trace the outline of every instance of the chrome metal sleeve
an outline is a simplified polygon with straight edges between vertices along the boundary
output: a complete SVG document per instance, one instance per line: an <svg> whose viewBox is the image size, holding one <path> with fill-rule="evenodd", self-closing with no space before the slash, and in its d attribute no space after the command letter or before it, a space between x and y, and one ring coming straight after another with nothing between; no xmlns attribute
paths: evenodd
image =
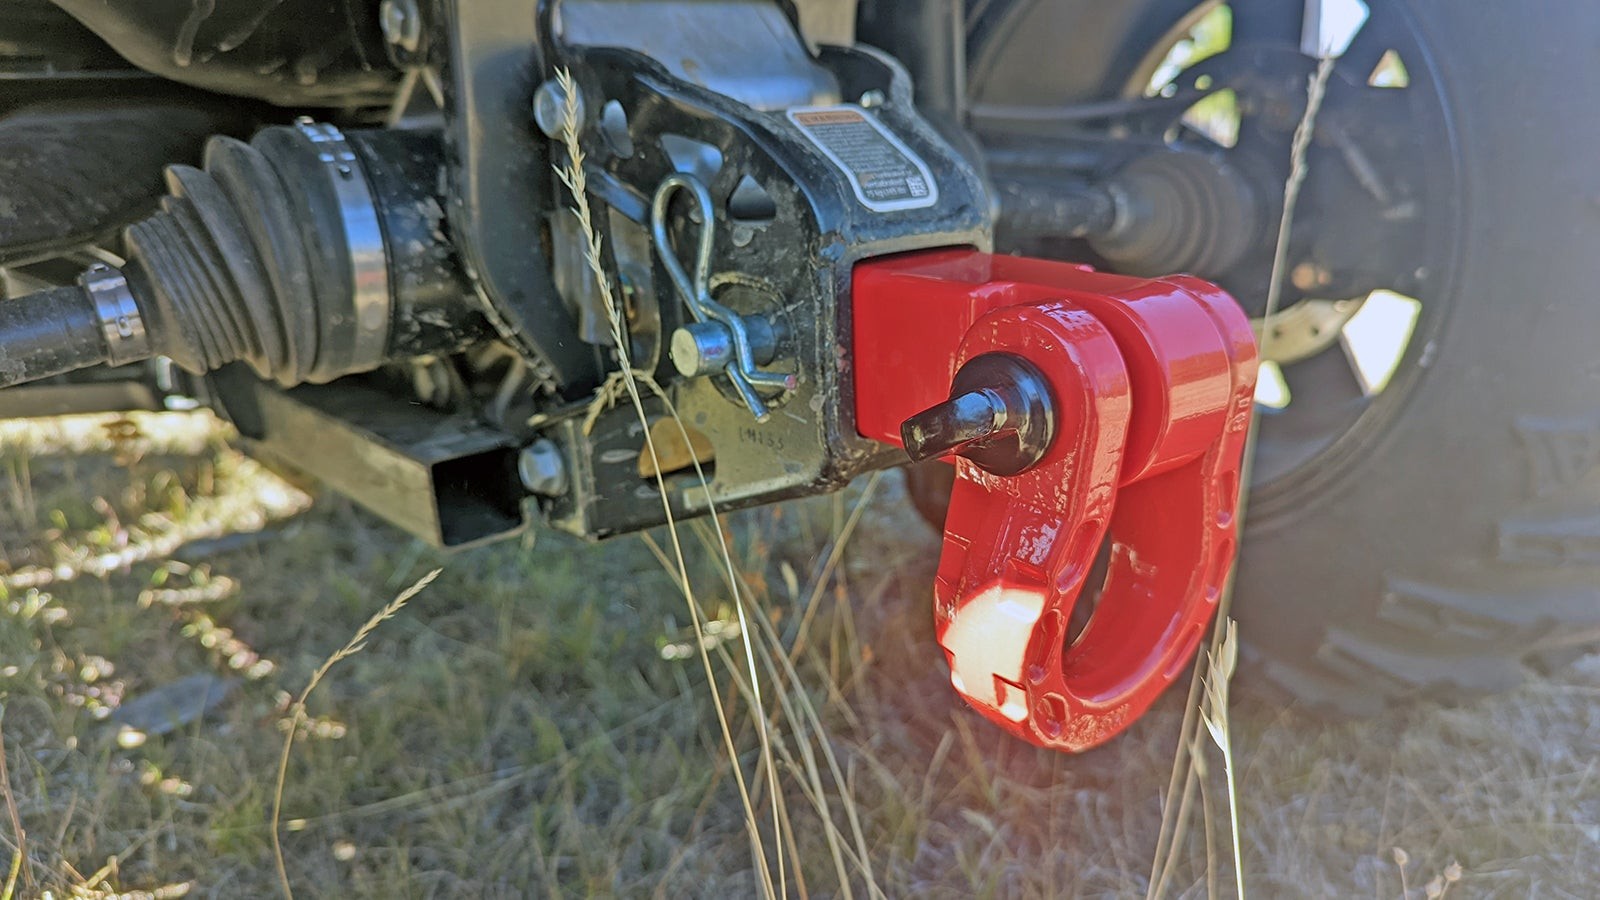
<svg viewBox="0 0 1600 900"><path fill-rule="evenodd" d="M295 122L295 128L315 146L338 202L351 268L356 334L352 357L359 368L370 368L379 365L386 357L392 312L386 247L375 201L353 149L336 126L302 117Z"/></svg>
<svg viewBox="0 0 1600 900"><path fill-rule="evenodd" d="M106 361L112 367L149 358L152 354L150 342L141 313L122 272L105 264L98 263L89 267L80 277L79 282L92 302L106 348Z"/></svg>

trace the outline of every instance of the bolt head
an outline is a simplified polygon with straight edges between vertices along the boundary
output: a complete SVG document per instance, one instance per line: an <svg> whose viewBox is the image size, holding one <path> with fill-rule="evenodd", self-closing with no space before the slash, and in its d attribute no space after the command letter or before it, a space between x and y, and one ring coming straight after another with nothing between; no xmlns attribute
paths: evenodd
<svg viewBox="0 0 1600 900"><path fill-rule="evenodd" d="M551 79L544 82L536 89L533 100L533 114L535 123L542 133L553 140L560 138L565 123L567 96L559 81ZM573 87L576 92L576 116L580 129L587 116L583 93L574 82Z"/></svg>
<svg viewBox="0 0 1600 900"><path fill-rule="evenodd" d="M557 497L566 494L569 488L565 462L560 449L555 443L547 439L538 439L523 449L518 458L518 475L525 489L533 494L546 497Z"/></svg>

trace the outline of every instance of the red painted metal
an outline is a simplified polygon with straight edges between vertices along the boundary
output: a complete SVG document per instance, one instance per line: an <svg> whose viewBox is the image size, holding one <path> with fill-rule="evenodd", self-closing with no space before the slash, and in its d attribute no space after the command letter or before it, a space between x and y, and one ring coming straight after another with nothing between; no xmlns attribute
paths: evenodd
<svg viewBox="0 0 1600 900"><path fill-rule="evenodd" d="M857 428L864 436L899 445L902 420L945 400L954 373L966 360L995 350L1018 355L1037 366L1051 384L1057 411L1056 435L1041 462L1014 477L998 477L956 458L957 475L935 587L936 626L956 690L979 711L1012 734L1042 746L1081 752L1126 729L1186 667L1215 611L1236 547L1234 516L1244 441L1252 405L1258 355L1247 317L1223 290L1194 277L1132 278L1061 263L952 249L860 263L853 279L853 354ZM1067 645L1067 624L1095 557L1109 532L1111 561L1098 604L1084 630Z"/></svg>

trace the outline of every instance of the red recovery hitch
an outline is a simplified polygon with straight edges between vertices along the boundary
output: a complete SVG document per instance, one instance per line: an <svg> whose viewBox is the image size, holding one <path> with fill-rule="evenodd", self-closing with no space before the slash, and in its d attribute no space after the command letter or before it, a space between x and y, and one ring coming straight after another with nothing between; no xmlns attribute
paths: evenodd
<svg viewBox="0 0 1600 900"><path fill-rule="evenodd" d="M1246 315L1222 289L1188 275L1153 280L1107 274L1068 264L952 249L860 263L853 276L855 410L861 435L905 447L914 459L953 455L957 471L935 588L936 629L957 691L976 709L1012 734L1042 746L1081 752L1126 729L1185 668L1213 616L1236 549L1235 505L1257 370L1256 345ZM1112 537L1109 570L1097 605L1082 632L1067 645L1068 621L1107 533Z"/></svg>

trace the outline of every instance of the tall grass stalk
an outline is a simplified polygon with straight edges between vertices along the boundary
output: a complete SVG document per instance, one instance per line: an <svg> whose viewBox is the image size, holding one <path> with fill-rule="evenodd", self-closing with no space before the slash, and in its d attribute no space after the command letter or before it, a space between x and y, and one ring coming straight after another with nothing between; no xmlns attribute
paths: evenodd
<svg viewBox="0 0 1600 900"><path fill-rule="evenodd" d="M748 636L746 641L759 638L765 646L763 650L781 707L796 733L815 797L813 802L825 824L825 833L831 839L836 831L821 776L816 767L807 735L814 735L832 781L840 792L840 800L870 894L879 894L868 860L869 856L857 807L814 703L802 686L796 663L800 656L812 619L812 612L819 600L823 584L830 579L849 539L881 477L879 473L872 473L850 516L839 529L819 583L812 592L811 604L803 615L790 652L785 652L782 641L770 619L761 615L752 618L760 625L758 634ZM728 578L729 591L744 593L745 589L737 579ZM841 869L841 888L847 898L851 893L845 874ZM706 527L699 531L704 541ZM793 685L792 693L785 685Z"/></svg>
<svg viewBox="0 0 1600 900"><path fill-rule="evenodd" d="M281 808L288 764L295 735L306 716L307 699L334 665L359 653L365 648L368 639L378 626L395 615L412 599L430 584L443 570L435 569L401 593L367 620L346 644L326 659L313 674L307 685L293 703L276 774L270 823L274 860L280 885L286 900L292 900L293 892L287 873L280 835Z"/></svg>
<svg viewBox="0 0 1600 900"><path fill-rule="evenodd" d="M775 742L775 751L787 769L803 776L798 785L821 819L823 837L832 860L842 897L854 897L850 882L851 868L860 873L870 897L885 897L876 880L859 813L848 780L838 760L819 713L809 694L802 687L796 659L784 651L783 641L768 616L757 614L748 619L756 628L744 637L748 646L753 647L775 691L778 706L772 714L770 727L773 733L787 733L796 747L792 751L786 742ZM734 668L725 643L718 642L715 649L732 671L734 688L754 705L748 681ZM694 523L693 532L708 550L714 550L722 544L715 534L719 529L705 519ZM828 780L832 782L849 829L848 838L836 824L829 798ZM663 567L671 571L672 563L665 550L646 533L641 540ZM742 580L724 575L725 585L731 594L744 595L748 590ZM858 503L866 502L866 491Z"/></svg>
<svg viewBox="0 0 1600 900"><path fill-rule="evenodd" d="M1146 898L1162 897L1187 827L1197 774L1191 750L1199 746L1200 729L1211 730L1201 711L1202 666L1195 665L1178 742ZM1307 83L1307 103L1292 139L1290 151L1290 170L1284 185L1283 203L1262 319L1269 321L1279 308L1295 212L1303 183L1308 173L1307 154L1330 79L1337 64L1336 57L1322 57ZM1258 435L1258 420L1253 417L1246 437L1235 519L1242 537ZM1224 584L1217 614L1218 622L1227 621L1236 582L1237 559ZM1228 634L1223 628L1214 628L1208 651L1208 660L1217 657ZM1273 329L1263 327L1258 350L1259 358L1267 358ZM1236 817L1238 806L1229 765L1229 797L1231 814ZM1183 787L1176 804L1173 797L1181 780ZM1243 897L1242 873L1236 873L1240 892ZM1237 837L1235 841L1236 866L1239 855ZM1237 835L1237 821L1232 828Z"/></svg>
<svg viewBox="0 0 1600 900"><path fill-rule="evenodd" d="M737 748L723 705L709 654L699 636L704 633L703 617L695 596L664 477L640 389L641 382L648 384L653 393L665 400L665 394L649 374L634 369L611 280L604 263L602 239L594 223L588 196L586 175L583 166L585 156L579 138L578 88L567 69L555 73L565 99L561 136L568 154L565 163L556 167L557 174L572 195L574 212L585 239L585 259L599 292L606 299L605 308L610 334L621 364L619 377L644 431L645 450L650 457L672 545L677 580L685 596L697 637L696 643L713 699L725 747L729 754L745 814L752 851L767 897L780 897L787 894L782 846L783 816L770 738L761 712L758 669L750 642L745 640L746 660L756 712L762 764L768 774L774 833L778 841L776 885L773 878L748 785L738 762ZM696 459L694 467L704 486L711 517L718 519L703 470ZM667 406L686 446L692 446L686 429L669 402ZM736 596L735 603L743 634L749 634L744 608ZM725 540L722 545L724 561L731 574L737 572Z"/></svg>
<svg viewBox="0 0 1600 900"><path fill-rule="evenodd" d="M24 863L26 856L26 837L22 827L16 799L11 785L4 741L3 730L0 730L0 797L3 797L6 813L15 837L14 853L3 890L0 890L0 900L12 900L20 873L25 872ZM26 886L31 892L34 888L31 872L26 873ZM3 725L5 707L0 704L0 725Z"/></svg>
<svg viewBox="0 0 1600 900"><path fill-rule="evenodd" d="M1208 653L1205 710L1202 716L1206 729L1222 754L1226 782L1237 896L1241 900L1245 897L1244 878L1242 865L1241 834L1235 775L1234 756L1229 725L1229 686L1237 664L1237 630L1235 620L1228 618L1221 632L1223 636L1217 651ZM1211 825L1207 821L1208 842Z"/></svg>

